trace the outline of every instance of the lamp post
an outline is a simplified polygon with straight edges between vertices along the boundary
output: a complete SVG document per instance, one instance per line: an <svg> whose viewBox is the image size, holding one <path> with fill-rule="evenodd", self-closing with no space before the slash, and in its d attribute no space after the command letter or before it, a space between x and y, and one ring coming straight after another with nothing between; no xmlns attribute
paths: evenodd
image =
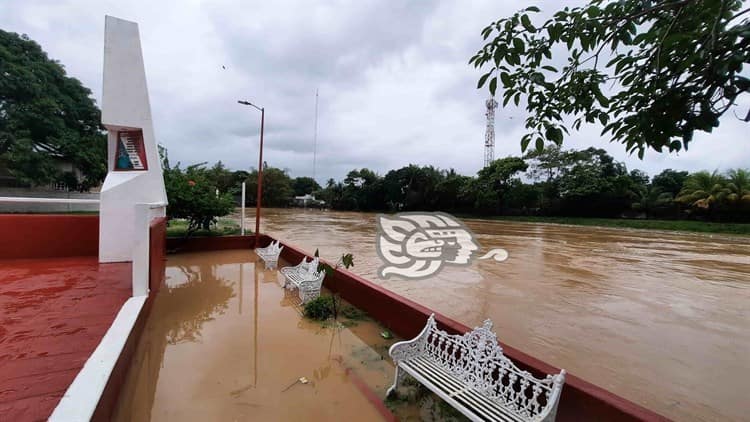
<svg viewBox="0 0 750 422"><path fill-rule="evenodd" d="M252 106L261 112L260 146L259 151L259 158L256 201L256 213L255 236L255 248L259 247L259 231L261 207L262 187L262 167L263 163L262 159L263 153L264 118L264 108L253 104L247 101L238 100L239 104Z"/></svg>

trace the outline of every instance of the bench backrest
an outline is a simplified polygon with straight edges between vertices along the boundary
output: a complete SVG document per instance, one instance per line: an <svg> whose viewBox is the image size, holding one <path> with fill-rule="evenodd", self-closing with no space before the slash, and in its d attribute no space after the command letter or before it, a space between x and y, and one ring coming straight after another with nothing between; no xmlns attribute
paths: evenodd
<svg viewBox="0 0 750 422"><path fill-rule="evenodd" d="M438 329L433 317L428 320L428 334L424 350L432 359L476 391L522 417L531 419L547 411L547 407L556 405L564 377L560 375L549 375L544 379L538 379L528 372L520 369L504 355L495 335L492 331L492 321L486 320L482 326L462 335L452 335Z"/></svg>
<svg viewBox="0 0 750 422"><path fill-rule="evenodd" d="M304 265L300 269L300 275L304 275L311 276L318 274L319 261L319 257L315 257L308 263L303 260Z"/></svg>

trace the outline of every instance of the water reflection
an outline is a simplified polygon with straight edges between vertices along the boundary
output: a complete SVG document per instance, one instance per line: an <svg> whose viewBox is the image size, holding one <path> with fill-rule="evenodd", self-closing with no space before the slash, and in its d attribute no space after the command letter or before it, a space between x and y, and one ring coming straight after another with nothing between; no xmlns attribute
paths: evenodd
<svg viewBox="0 0 750 422"><path fill-rule="evenodd" d="M170 265L167 270L166 279L155 298L150 316L144 329L142 340L139 344L130 370L114 415L114 420L127 421L150 421L160 373L163 366L165 352L168 347L184 343L199 342L203 339L201 333L205 323L226 312L229 300L235 296L232 286L226 279L216 275L216 266L207 262L200 265Z"/></svg>
<svg viewBox="0 0 750 422"><path fill-rule="evenodd" d="M368 348L367 335L377 350L386 350L378 336L381 328L373 322L364 321L357 325L360 334L354 334L351 327L335 328L302 318L294 293L282 288L279 273L255 265L255 256L251 251L239 250L175 255L169 257L166 284L157 295L125 384L113 419L120 421L178 420L184 421L227 420L330 420L334 419L381 420L378 410L358 388L352 388L352 368L359 367L367 384L382 390L394 371L389 362L379 357L380 368L364 368L360 358L349 358L353 348ZM294 381L304 376L312 382L285 389Z"/></svg>
<svg viewBox="0 0 750 422"><path fill-rule="evenodd" d="M158 301L159 310L168 309L168 312L160 312L167 330L165 335L168 344L173 345L188 341L193 342L201 340L201 331L205 322L213 320L216 315L224 314L228 307L228 301L235 296L232 286L222 277L215 276L215 265L206 265L196 266L175 266L184 276L184 281L176 284L167 281L167 285L159 292Z"/></svg>

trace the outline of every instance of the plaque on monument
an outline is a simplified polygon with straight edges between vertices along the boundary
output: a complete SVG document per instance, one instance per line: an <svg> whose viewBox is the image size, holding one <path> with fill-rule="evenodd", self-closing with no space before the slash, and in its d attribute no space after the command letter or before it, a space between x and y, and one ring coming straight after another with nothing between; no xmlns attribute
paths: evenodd
<svg viewBox="0 0 750 422"><path fill-rule="evenodd" d="M119 131L117 137L117 144L115 160L115 166L114 170L120 171L143 170L147 170L148 168L143 138L143 134L141 130L131 130L127 131Z"/></svg>

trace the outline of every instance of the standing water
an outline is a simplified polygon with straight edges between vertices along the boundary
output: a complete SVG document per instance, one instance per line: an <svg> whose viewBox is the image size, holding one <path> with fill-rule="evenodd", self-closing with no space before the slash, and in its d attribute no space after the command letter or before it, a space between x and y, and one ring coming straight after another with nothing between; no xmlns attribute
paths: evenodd
<svg viewBox="0 0 750 422"><path fill-rule="evenodd" d="M319 248L323 257L332 259L347 251L355 256L355 273L472 327L486 318L492 318L499 339L510 345L664 415L677 420L747 420L747 381L750 377L750 239L742 237L477 220L464 220L482 246L481 254L492 248L505 248L510 256L506 262L478 261L467 267L445 267L439 274L423 280L381 279L376 275L381 262L375 250L375 214L292 209L264 210L261 231L312 252Z"/></svg>

